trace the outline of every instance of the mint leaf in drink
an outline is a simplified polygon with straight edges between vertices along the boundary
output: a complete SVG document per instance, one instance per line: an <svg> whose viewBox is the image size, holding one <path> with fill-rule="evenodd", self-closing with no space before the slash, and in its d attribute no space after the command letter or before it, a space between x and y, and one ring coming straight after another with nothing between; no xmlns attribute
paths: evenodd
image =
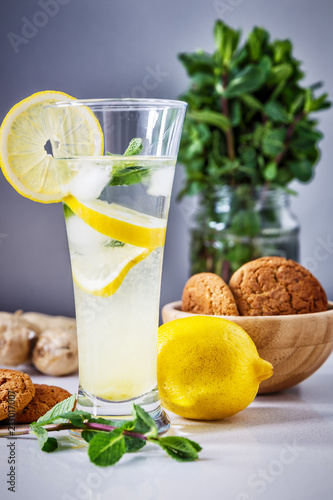
<svg viewBox="0 0 333 500"><path fill-rule="evenodd" d="M104 432L100 432L92 438L89 444L88 453L91 462L99 466L107 466L115 464L126 452L125 440L121 429L114 429L111 433Z"/></svg>
<svg viewBox="0 0 333 500"><path fill-rule="evenodd" d="M146 445L146 440L126 435L124 436L126 448L126 452L131 453L135 452L142 448Z"/></svg>
<svg viewBox="0 0 333 500"><path fill-rule="evenodd" d="M37 420L37 423L43 425L48 421L48 423L59 423L66 422L66 419L59 417L64 413L73 410L76 400L76 394L73 395L57 404L52 408L44 415Z"/></svg>
<svg viewBox="0 0 333 500"><path fill-rule="evenodd" d="M142 139L140 138L134 138L130 141L129 145L124 153L124 156L130 156L137 155L142 151L143 147Z"/></svg>
<svg viewBox="0 0 333 500"><path fill-rule="evenodd" d="M149 175L149 168L134 164L134 162L130 164L124 161L124 164L120 163L113 171L113 175L109 184L109 185L113 186L118 185L130 185L140 183L142 179ZM142 138L135 138L132 139L123 156L130 156L139 155L143 148ZM115 155L109 152L105 152L107 156L116 156L121 157L121 155Z"/></svg>
<svg viewBox="0 0 333 500"><path fill-rule="evenodd" d="M143 178L147 177L149 174L149 168L137 165L133 165L131 166L127 166L123 167L114 173L109 185L131 185L136 184L141 182Z"/></svg>
<svg viewBox="0 0 333 500"><path fill-rule="evenodd" d="M150 440L157 444L166 451L167 454L178 461L192 461L198 459L198 452L202 450L200 445L186 438L174 436L169 436Z"/></svg>
<svg viewBox="0 0 333 500"><path fill-rule="evenodd" d="M107 241L104 246L107 247L112 247L110 248L118 247L122 247L126 244L125 243L118 240L112 239L111 239Z"/></svg>
<svg viewBox="0 0 333 500"><path fill-rule="evenodd" d="M133 138L130 142L128 146L123 155L124 156L132 156L137 155L142 151L143 147L142 139L140 138ZM106 155L109 156L120 156L122 155L117 155L106 151Z"/></svg>
<svg viewBox="0 0 333 500"><path fill-rule="evenodd" d="M65 220L66 220L70 217L74 215L75 215L73 211L71 209L67 204L63 202L63 207Z"/></svg>
<svg viewBox="0 0 333 500"><path fill-rule="evenodd" d="M48 433L47 430L41 427L36 426L32 423L30 427L32 433L34 433L37 437L39 445L42 451L47 452L53 452L58 446L57 439L48 437Z"/></svg>
<svg viewBox="0 0 333 500"><path fill-rule="evenodd" d="M138 405L132 404L131 412L134 418L134 422L135 424L133 428L133 432L143 434L148 437L156 437L158 433L158 430L155 422L152 418L143 408Z"/></svg>

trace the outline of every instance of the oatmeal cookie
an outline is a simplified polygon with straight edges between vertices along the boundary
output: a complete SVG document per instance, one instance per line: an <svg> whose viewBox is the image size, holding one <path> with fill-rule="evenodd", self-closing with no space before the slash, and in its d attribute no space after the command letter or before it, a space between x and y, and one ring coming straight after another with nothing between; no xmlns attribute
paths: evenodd
<svg viewBox="0 0 333 500"><path fill-rule="evenodd" d="M246 316L260 316L283 315L313 313L327 310L328 304L325 291L317 279L305 268L296 262L280 257L263 257L246 263L232 275L229 285L237 304L240 314Z"/></svg>
<svg viewBox="0 0 333 500"><path fill-rule="evenodd" d="M58 403L66 399L72 395L67 390L54 386L35 384L35 396L32 400L23 410L23 411L16 416L16 423L21 424L29 424L37 420Z"/></svg>
<svg viewBox="0 0 333 500"><path fill-rule="evenodd" d="M182 299L182 310L188 312L198 313L197 314L238 316L239 315L236 303L232 293L226 283L218 275L211 273L198 273L200 274L193 275L187 282L184 289Z"/></svg>
<svg viewBox="0 0 333 500"><path fill-rule="evenodd" d="M23 372L7 369L0 369L0 420L3 420L9 417L11 421L14 420L14 414L16 414L23 410L26 405L32 400L35 394L35 388L29 376Z"/></svg>

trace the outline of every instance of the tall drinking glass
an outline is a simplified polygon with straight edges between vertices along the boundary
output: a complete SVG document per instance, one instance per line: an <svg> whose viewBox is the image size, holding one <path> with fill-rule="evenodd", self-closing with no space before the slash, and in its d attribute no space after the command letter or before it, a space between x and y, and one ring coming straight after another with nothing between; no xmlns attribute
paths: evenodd
<svg viewBox="0 0 333 500"><path fill-rule="evenodd" d="M79 353L79 386L77 408L96 415L116 418L129 417L132 403L140 404L155 420L160 432L167 430L169 422L160 405L156 381L157 337L162 263L165 234L175 167L186 106L182 101L142 99L107 99L103 100L82 100L55 103L49 107L49 118L57 121L59 136L66 137L67 148L65 154L55 139L52 144L63 201L74 286ZM75 147L80 141L80 133L90 137L83 156L70 156L71 144Z"/></svg>

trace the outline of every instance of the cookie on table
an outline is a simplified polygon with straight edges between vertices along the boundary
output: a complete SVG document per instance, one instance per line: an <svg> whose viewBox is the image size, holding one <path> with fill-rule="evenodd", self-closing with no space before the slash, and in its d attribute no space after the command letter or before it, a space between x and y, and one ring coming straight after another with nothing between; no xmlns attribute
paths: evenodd
<svg viewBox="0 0 333 500"><path fill-rule="evenodd" d="M182 310L186 312L190 312L198 314L219 315L238 316L239 314L235 300L232 293L227 285L222 278L215 274L211 273L200 273L192 276L187 282L184 289L182 297Z"/></svg>
<svg viewBox="0 0 333 500"><path fill-rule="evenodd" d="M328 307L326 293L317 279L305 268L296 262L280 257L263 257L246 263L232 275L229 285L237 304L240 314L246 316L260 316L281 315L302 314L326 311Z"/></svg>
<svg viewBox="0 0 333 500"><path fill-rule="evenodd" d="M16 414L20 412L28 405L35 395L35 387L28 375L22 372L8 369L0 369L0 421L9 418L14 421L14 413Z"/></svg>
<svg viewBox="0 0 333 500"><path fill-rule="evenodd" d="M51 386L43 384L35 384L35 396L27 406L23 410L23 411L16 416L16 424L29 424L37 420L58 403L66 399L72 395L64 389L55 386Z"/></svg>

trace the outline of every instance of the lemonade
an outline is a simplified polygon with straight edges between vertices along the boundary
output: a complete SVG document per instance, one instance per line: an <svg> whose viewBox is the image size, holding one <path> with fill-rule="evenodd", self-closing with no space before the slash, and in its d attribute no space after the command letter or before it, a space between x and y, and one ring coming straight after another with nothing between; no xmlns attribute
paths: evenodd
<svg viewBox="0 0 333 500"><path fill-rule="evenodd" d="M102 99L80 100L58 91L42 91L23 99L8 112L0 127L0 166L5 177L20 194L31 200L42 203L63 203L71 260L76 306L80 386L75 407L91 414L116 418L129 418L134 403L141 406L154 420L159 433L165 432L171 425L160 403L156 381L158 316L162 261L167 220L175 166L187 104L180 101L157 99Z"/></svg>
<svg viewBox="0 0 333 500"><path fill-rule="evenodd" d="M63 160L57 160L67 182L61 185L74 284L79 350L80 385L86 394L106 400L125 401L147 393L156 387L156 358L159 300L164 240L176 158L134 156L128 157L105 156Z"/></svg>

